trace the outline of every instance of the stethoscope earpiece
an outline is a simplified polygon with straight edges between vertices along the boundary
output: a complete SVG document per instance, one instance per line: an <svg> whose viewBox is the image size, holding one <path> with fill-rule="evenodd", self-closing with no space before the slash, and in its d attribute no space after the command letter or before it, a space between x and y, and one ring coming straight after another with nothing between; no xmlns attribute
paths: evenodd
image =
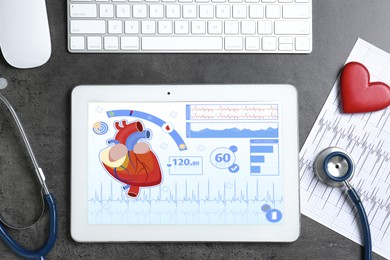
<svg viewBox="0 0 390 260"><path fill-rule="evenodd" d="M0 78L0 89L5 89L8 85L8 83L6 79L4 78Z"/></svg>

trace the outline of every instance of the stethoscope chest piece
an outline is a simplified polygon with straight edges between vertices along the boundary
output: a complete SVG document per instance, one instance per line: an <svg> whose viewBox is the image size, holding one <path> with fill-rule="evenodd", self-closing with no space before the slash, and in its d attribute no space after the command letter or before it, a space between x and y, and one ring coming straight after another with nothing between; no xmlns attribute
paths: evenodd
<svg viewBox="0 0 390 260"><path fill-rule="evenodd" d="M322 182L328 185L336 187L344 185L346 182L352 178L354 171L354 164L351 156L344 150L340 148L336 147L329 147L321 152L316 158L313 165L314 171Z"/></svg>

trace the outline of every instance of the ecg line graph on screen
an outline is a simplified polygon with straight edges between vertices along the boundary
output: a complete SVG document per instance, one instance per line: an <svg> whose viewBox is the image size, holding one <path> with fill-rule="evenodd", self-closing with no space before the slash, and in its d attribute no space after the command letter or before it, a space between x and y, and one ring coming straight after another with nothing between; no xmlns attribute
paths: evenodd
<svg viewBox="0 0 390 260"><path fill-rule="evenodd" d="M125 120L114 122L115 127L118 131L115 135L114 139L108 140L109 146L100 152L100 159L103 166L113 178L125 184L124 189L128 189L128 195L131 197L137 197L139 193L140 187L145 187L154 186L160 184L162 180L161 168L155 154L151 149L150 145L142 140L151 138L151 130L145 129L141 121L136 121L129 123Z"/></svg>

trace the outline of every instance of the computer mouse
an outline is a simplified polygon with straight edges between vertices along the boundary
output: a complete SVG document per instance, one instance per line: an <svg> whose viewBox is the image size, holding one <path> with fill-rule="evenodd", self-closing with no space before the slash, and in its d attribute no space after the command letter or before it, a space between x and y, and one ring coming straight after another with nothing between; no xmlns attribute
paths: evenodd
<svg viewBox="0 0 390 260"><path fill-rule="evenodd" d="M12 66L18 68L32 68L40 66L44 64L49 60L51 53L51 43L49 27L45 0L0 0L0 49L6 61Z"/></svg>

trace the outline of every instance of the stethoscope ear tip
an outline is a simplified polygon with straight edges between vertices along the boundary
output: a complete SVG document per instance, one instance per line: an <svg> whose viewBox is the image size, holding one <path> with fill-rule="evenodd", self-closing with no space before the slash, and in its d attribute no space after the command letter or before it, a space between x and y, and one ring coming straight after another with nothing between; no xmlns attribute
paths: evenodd
<svg viewBox="0 0 390 260"><path fill-rule="evenodd" d="M0 89L5 89L8 85L8 83L6 79L5 78L1 78L0 76Z"/></svg>

